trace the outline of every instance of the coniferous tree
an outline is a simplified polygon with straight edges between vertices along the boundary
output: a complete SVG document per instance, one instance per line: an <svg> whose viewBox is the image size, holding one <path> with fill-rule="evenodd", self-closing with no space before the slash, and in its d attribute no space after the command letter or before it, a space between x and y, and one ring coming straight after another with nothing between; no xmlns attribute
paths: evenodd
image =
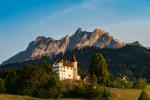
<svg viewBox="0 0 150 100"><path fill-rule="evenodd" d="M97 53L93 55L91 61L90 68L89 66L89 71L90 75L91 75L95 74L97 78L98 83L104 83L102 84L106 85L106 82L109 78L108 66L105 59L102 55L103 54Z"/></svg>

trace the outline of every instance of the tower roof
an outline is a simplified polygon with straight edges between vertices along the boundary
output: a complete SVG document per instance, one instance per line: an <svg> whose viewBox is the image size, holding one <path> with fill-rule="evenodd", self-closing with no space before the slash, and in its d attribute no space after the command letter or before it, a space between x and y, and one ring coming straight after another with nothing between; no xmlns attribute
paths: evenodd
<svg viewBox="0 0 150 100"><path fill-rule="evenodd" d="M74 52L72 53L71 62L77 62L76 57Z"/></svg>

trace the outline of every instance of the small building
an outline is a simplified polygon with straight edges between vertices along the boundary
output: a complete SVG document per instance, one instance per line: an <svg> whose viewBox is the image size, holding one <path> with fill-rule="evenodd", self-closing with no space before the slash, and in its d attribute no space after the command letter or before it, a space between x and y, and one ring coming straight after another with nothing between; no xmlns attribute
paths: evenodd
<svg viewBox="0 0 150 100"><path fill-rule="evenodd" d="M80 76L78 74L78 68L77 67L78 63L76 59L74 52L70 61L65 60L67 61L62 60L54 63L53 66L53 73L54 71L57 75L58 74L59 79L62 80L70 79L73 80L80 80Z"/></svg>

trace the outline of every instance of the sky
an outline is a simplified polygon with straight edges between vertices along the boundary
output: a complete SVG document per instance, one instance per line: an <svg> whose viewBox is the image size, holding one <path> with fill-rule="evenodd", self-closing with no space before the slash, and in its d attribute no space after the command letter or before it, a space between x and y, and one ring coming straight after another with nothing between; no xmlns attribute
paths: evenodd
<svg viewBox="0 0 150 100"><path fill-rule="evenodd" d="M138 41L145 46L150 47L150 0L0 0L0 63L21 51L25 50L30 42L34 40L39 35L53 38L58 39L67 35L72 35L80 26L83 30L92 31L96 28L103 29L108 32L121 41L126 43L131 42Z"/></svg>

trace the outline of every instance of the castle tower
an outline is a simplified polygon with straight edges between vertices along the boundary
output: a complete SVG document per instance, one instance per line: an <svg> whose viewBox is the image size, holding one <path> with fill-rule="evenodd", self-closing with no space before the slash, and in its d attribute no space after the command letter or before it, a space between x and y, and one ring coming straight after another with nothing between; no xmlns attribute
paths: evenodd
<svg viewBox="0 0 150 100"><path fill-rule="evenodd" d="M78 63L75 56L75 55L74 51L72 55L71 61L73 68L73 79L75 80L79 80L80 78L80 76L78 74L78 70L77 65Z"/></svg>

